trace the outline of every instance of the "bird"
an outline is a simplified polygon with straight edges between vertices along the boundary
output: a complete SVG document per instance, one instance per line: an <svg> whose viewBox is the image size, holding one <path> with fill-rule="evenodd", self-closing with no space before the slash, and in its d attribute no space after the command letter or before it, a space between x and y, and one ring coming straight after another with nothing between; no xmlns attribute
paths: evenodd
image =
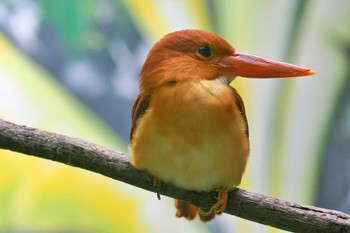
<svg viewBox="0 0 350 233"><path fill-rule="evenodd" d="M248 123L244 103L237 91L230 84L237 76L249 78L277 78L307 76L315 74L311 69L282 62L276 61L237 51L225 40L214 33L195 29L186 29L169 33L155 43L149 52L140 72L139 81L139 93L133 106L131 117L130 143L129 148L131 153L130 162L136 168L147 172L154 177L154 185L158 193L162 182L170 183L180 188L204 192L214 190L218 192L217 202L208 210L199 207L181 200L175 200L176 216L192 220L198 215L203 222L207 222L224 212L227 202L228 191L239 185L247 163L250 149Z"/></svg>

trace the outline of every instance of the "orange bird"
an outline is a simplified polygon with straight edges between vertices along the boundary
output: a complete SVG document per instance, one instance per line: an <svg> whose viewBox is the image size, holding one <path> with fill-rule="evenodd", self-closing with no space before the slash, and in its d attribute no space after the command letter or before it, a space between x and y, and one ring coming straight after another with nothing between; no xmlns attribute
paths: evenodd
<svg viewBox="0 0 350 233"><path fill-rule="evenodd" d="M214 218L216 214L221 214L226 207L228 189L240 184L241 178L246 166L249 150L249 137L247 120L243 102L237 91L229 85L236 76L262 78L307 76L315 73L311 69L275 61L236 51L230 44L216 34L199 30L184 30L170 33L156 43L150 51L140 73L140 80L139 85L140 91L132 110L132 122L130 136L131 163L136 168L147 171L154 176L155 186L159 189L161 181L172 183L178 187L191 190L201 191L218 190L218 202L213 205L209 211L204 211L198 207L180 200L174 200L177 211L176 216L192 220L198 213L201 220L205 222Z"/></svg>

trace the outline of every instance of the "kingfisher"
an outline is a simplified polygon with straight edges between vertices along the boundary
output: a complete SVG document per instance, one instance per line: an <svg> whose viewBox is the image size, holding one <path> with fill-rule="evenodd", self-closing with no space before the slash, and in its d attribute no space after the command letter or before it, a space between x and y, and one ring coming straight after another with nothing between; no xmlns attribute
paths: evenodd
<svg viewBox="0 0 350 233"><path fill-rule="evenodd" d="M236 90L229 85L237 76L251 78L277 78L307 76L316 73L308 68L268 59L237 51L226 41L216 34L201 30L182 30L169 33L161 39L152 47L140 72L139 93L132 109L132 120L130 134L130 149L131 155L130 162L136 168L150 173L154 178L154 184L158 190L162 182L170 183L180 188L198 191L207 191L216 190L218 194L217 202L208 210L204 210L192 204L179 200L175 200L176 216L192 220L198 215L203 222L214 219L217 214L221 214L226 208L228 190L239 185L246 166L249 153L249 132L245 108L242 99Z"/></svg>

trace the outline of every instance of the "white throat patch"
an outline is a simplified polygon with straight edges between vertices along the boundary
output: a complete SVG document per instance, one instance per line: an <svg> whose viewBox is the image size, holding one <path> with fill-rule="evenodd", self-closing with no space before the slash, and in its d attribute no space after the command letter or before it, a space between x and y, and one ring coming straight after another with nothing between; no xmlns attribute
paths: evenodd
<svg viewBox="0 0 350 233"><path fill-rule="evenodd" d="M234 77L229 77L221 76L217 78L214 80L214 81L224 85L228 85L236 78Z"/></svg>

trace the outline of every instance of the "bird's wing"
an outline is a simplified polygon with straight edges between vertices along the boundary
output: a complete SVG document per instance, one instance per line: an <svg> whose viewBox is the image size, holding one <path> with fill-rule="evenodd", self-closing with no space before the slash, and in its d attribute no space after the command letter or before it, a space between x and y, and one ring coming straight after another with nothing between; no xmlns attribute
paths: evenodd
<svg viewBox="0 0 350 233"><path fill-rule="evenodd" d="M249 132L248 121L246 115L245 107L243 101L241 97L238 93L237 90L230 86L232 90L235 97L236 104L239 110L240 111L245 124L245 129L247 137L249 137Z"/></svg>
<svg viewBox="0 0 350 233"><path fill-rule="evenodd" d="M149 107L150 98L148 95L144 96L145 95L139 95L136 100L132 109L132 118L130 134L130 141L132 140L134 132L136 128L137 124L137 122L139 119L145 112Z"/></svg>

